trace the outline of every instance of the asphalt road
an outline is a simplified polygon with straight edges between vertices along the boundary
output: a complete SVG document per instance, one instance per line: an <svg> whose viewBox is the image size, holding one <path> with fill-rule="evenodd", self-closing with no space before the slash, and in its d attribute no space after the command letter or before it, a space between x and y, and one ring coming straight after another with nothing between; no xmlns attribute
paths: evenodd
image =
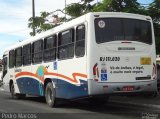
<svg viewBox="0 0 160 119"><path fill-rule="evenodd" d="M60 101L58 107L54 108L50 108L45 102L45 98L35 97L27 97L26 99L20 100L15 100L11 99L11 97L9 93L7 93L0 89L0 118L7 119L11 116L12 119L16 118L20 119L25 118L30 119L44 119L42 118L48 119L52 118L53 119L58 119L56 118L65 119L116 119L142 119L145 115L147 117L143 119L156 119L160 118L160 97L155 98L137 97L111 97L109 101L106 105L100 106L96 106L90 105L84 100L71 102L69 101ZM151 118L147 118L148 115Z"/></svg>

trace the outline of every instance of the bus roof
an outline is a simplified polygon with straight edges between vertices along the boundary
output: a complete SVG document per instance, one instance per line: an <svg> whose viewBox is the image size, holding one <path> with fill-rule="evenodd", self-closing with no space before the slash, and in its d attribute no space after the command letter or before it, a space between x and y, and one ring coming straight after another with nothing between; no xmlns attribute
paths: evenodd
<svg viewBox="0 0 160 119"><path fill-rule="evenodd" d="M62 30L64 31L65 29L63 28L73 28L74 25L79 24L83 22L85 22L87 16L88 17L96 15L99 17L100 16L107 15L111 17L113 16L114 17L130 18L140 19L144 19L144 20L148 19L151 20L151 17L137 14L130 13L116 12L91 12L89 13L88 13L84 15L74 19L70 21L64 23L58 26L44 32L36 35L37 36L32 37L21 42L19 42L14 45L10 47L5 49L5 53L6 52L8 51L19 47L33 42L37 40L42 39L46 37L51 35L52 34L56 33Z"/></svg>

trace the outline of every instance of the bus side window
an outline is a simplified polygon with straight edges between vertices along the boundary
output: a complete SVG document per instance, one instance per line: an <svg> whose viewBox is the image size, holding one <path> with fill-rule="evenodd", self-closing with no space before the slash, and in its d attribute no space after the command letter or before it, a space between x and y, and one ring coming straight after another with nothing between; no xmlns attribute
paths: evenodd
<svg viewBox="0 0 160 119"><path fill-rule="evenodd" d="M0 65L0 73L2 70L2 65Z"/></svg>
<svg viewBox="0 0 160 119"><path fill-rule="evenodd" d="M39 41L35 41L32 45L32 62L35 63L41 63L42 61L43 56L42 58L43 54L43 40L37 40Z"/></svg>
<svg viewBox="0 0 160 119"><path fill-rule="evenodd" d="M9 53L9 68L13 68L15 65L15 51L13 50L12 49Z"/></svg>
<svg viewBox="0 0 160 119"><path fill-rule="evenodd" d="M15 61L16 59L15 64L16 67L22 66L22 48L20 48L22 47L18 48L15 50L15 54L16 58L15 57Z"/></svg>
<svg viewBox="0 0 160 119"><path fill-rule="evenodd" d="M83 57L85 53L85 26L83 25L81 25L77 27L76 30L76 38L75 51L75 55L78 57Z"/></svg>
<svg viewBox="0 0 160 119"><path fill-rule="evenodd" d="M59 37L58 42L59 40L58 45L58 59L63 59L61 60L66 59L73 58L74 56L74 29L71 29L67 30L63 32L59 33L58 39Z"/></svg>
<svg viewBox="0 0 160 119"><path fill-rule="evenodd" d="M3 69L2 80L3 78L7 73L7 57L4 57L2 62L3 64Z"/></svg>
<svg viewBox="0 0 160 119"><path fill-rule="evenodd" d="M57 40L57 36L55 35L48 37L44 39L44 53L43 57L44 61L49 61L57 59L56 58L56 54Z"/></svg>
<svg viewBox="0 0 160 119"><path fill-rule="evenodd" d="M30 65L31 63L31 44L26 44L28 45L24 45L23 48L23 65Z"/></svg>

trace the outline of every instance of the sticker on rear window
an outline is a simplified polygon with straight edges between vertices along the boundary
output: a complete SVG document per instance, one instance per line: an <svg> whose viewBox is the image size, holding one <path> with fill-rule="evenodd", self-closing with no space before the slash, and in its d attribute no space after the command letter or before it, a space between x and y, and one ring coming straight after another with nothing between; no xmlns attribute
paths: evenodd
<svg viewBox="0 0 160 119"><path fill-rule="evenodd" d="M100 28L104 28L105 26L105 22L102 20L101 19L98 23L98 25Z"/></svg>

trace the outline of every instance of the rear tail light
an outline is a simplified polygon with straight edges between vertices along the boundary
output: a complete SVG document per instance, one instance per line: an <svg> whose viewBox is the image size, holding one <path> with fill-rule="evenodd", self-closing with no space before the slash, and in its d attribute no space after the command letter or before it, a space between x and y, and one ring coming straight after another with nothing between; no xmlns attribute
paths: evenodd
<svg viewBox="0 0 160 119"><path fill-rule="evenodd" d="M98 67L97 66L98 64L97 63L93 66L93 70L94 80L97 81L98 81L99 75Z"/></svg>
<svg viewBox="0 0 160 119"><path fill-rule="evenodd" d="M93 68L93 74L95 77L96 73L97 63L96 63Z"/></svg>

